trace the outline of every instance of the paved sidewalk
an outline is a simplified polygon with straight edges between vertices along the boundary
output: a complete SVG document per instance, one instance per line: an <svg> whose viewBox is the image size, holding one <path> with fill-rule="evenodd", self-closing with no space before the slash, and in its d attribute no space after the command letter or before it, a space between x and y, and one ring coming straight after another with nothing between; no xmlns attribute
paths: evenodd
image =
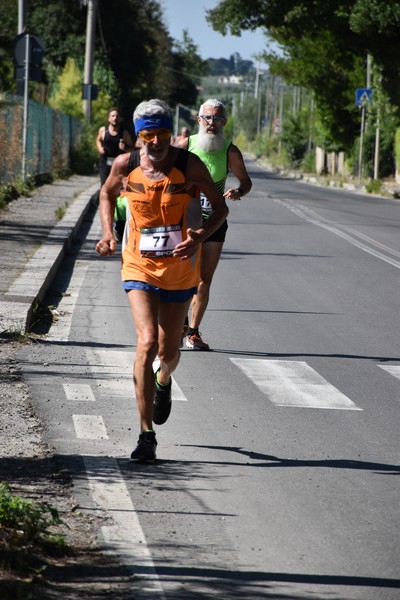
<svg viewBox="0 0 400 600"><path fill-rule="evenodd" d="M36 302L43 299L53 280L67 248L74 238L87 211L90 207L100 186L98 176L83 176L75 175L70 178L37 188L31 197L22 197L13 201L0 211L0 332L21 333L28 331ZM65 211L64 216L58 221L56 211Z"/></svg>

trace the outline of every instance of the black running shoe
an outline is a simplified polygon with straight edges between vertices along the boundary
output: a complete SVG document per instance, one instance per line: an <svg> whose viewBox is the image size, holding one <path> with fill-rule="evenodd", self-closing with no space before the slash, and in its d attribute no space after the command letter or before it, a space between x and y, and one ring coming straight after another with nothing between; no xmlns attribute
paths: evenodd
<svg viewBox="0 0 400 600"><path fill-rule="evenodd" d="M132 451L130 459L132 461L143 463L154 463L156 459L156 451L157 443L154 431L143 431L139 436L137 447Z"/></svg>
<svg viewBox="0 0 400 600"><path fill-rule="evenodd" d="M172 403L171 397L172 379L168 385L164 386L159 385L157 381L157 374L156 376L155 393L154 397L153 408L153 422L158 425L161 425L165 423L170 415Z"/></svg>

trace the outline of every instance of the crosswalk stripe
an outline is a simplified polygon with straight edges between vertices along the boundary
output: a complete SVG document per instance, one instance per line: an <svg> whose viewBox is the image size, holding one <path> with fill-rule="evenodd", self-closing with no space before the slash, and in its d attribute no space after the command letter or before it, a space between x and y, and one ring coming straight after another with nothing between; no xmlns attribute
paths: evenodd
<svg viewBox="0 0 400 600"><path fill-rule="evenodd" d="M63 387L66 397L68 401L72 401L95 402L95 397L91 387L89 384L74 384L64 383Z"/></svg>
<svg viewBox="0 0 400 600"><path fill-rule="evenodd" d="M400 365L378 365L379 367L398 379L400 379Z"/></svg>
<svg viewBox="0 0 400 600"><path fill-rule="evenodd" d="M91 440L109 439L104 421L102 415L84 415L74 414L72 417L77 438Z"/></svg>
<svg viewBox="0 0 400 600"><path fill-rule="evenodd" d="M348 397L343 394L321 376L311 367L303 361L289 361L233 358L229 359L259 388L261 392L267 395L270 401L279 406L346 410L362 410L353 403Z"/></svg>
<svg viewBox="0 0 400 600"><path fill-rule="evenodd" d="M129 398L134 397L134 391L132 377L132 369L135 358L135 351L129 351L96 350L92 362L91 369L98 379L101 379L101 387L110 391L115 396ZM187 398L177 383L174 377L172 377L172 400L186 402ZM159 365L158 358L152 365L155 372Z"/></svg>
<svg viewBox="0 0 400 600"><path fill-rule="evenodd" d="M175 401L187 401L186 397L179 386L173 376L172 378L172 386L171 390L172 400ZM153 369L155 373L158 370L160 363L159 359L157 357L153 364Z"/></svg>

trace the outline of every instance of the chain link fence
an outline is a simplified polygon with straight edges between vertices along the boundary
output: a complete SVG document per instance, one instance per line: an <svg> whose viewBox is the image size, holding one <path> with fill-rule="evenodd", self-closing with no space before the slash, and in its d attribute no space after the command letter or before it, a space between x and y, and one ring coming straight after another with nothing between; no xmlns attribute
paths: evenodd
<svg viewBox="0 0 400 600"><path fill-rule="evenodd" d="M34 176L65 170L70 166L71 151L78 141L82 128L82 124L80 120L52 109L46 105L30 100L28 102L26 140L25 177ZM24 113L23 98L16 96L1 96L0 101L0 187L22 178L23 160L23 139Z"/></svg>

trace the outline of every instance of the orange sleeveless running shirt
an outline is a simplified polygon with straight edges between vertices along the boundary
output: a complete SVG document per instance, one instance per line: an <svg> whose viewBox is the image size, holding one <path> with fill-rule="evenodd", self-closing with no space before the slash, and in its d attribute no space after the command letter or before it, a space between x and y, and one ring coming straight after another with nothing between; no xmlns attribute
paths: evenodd
<svg viewBox="0 0 400 600"><path fill-rule="evenodd" d="M180 149L174 165L166 177L160 181L155 181L146 177L139 165L130 172L126 187L126 194L128 201L127 241L122 254L122 281L138 280L166 290L184 290L198 285L200 278L200 249L191 259L183 260L172 256L172 250L177 243L186 239L186 231L188 227L195 229L199 228L202 222L200 202L198 198L194 198L185 190L186 180L185 175L188 152Z"/></svg>

